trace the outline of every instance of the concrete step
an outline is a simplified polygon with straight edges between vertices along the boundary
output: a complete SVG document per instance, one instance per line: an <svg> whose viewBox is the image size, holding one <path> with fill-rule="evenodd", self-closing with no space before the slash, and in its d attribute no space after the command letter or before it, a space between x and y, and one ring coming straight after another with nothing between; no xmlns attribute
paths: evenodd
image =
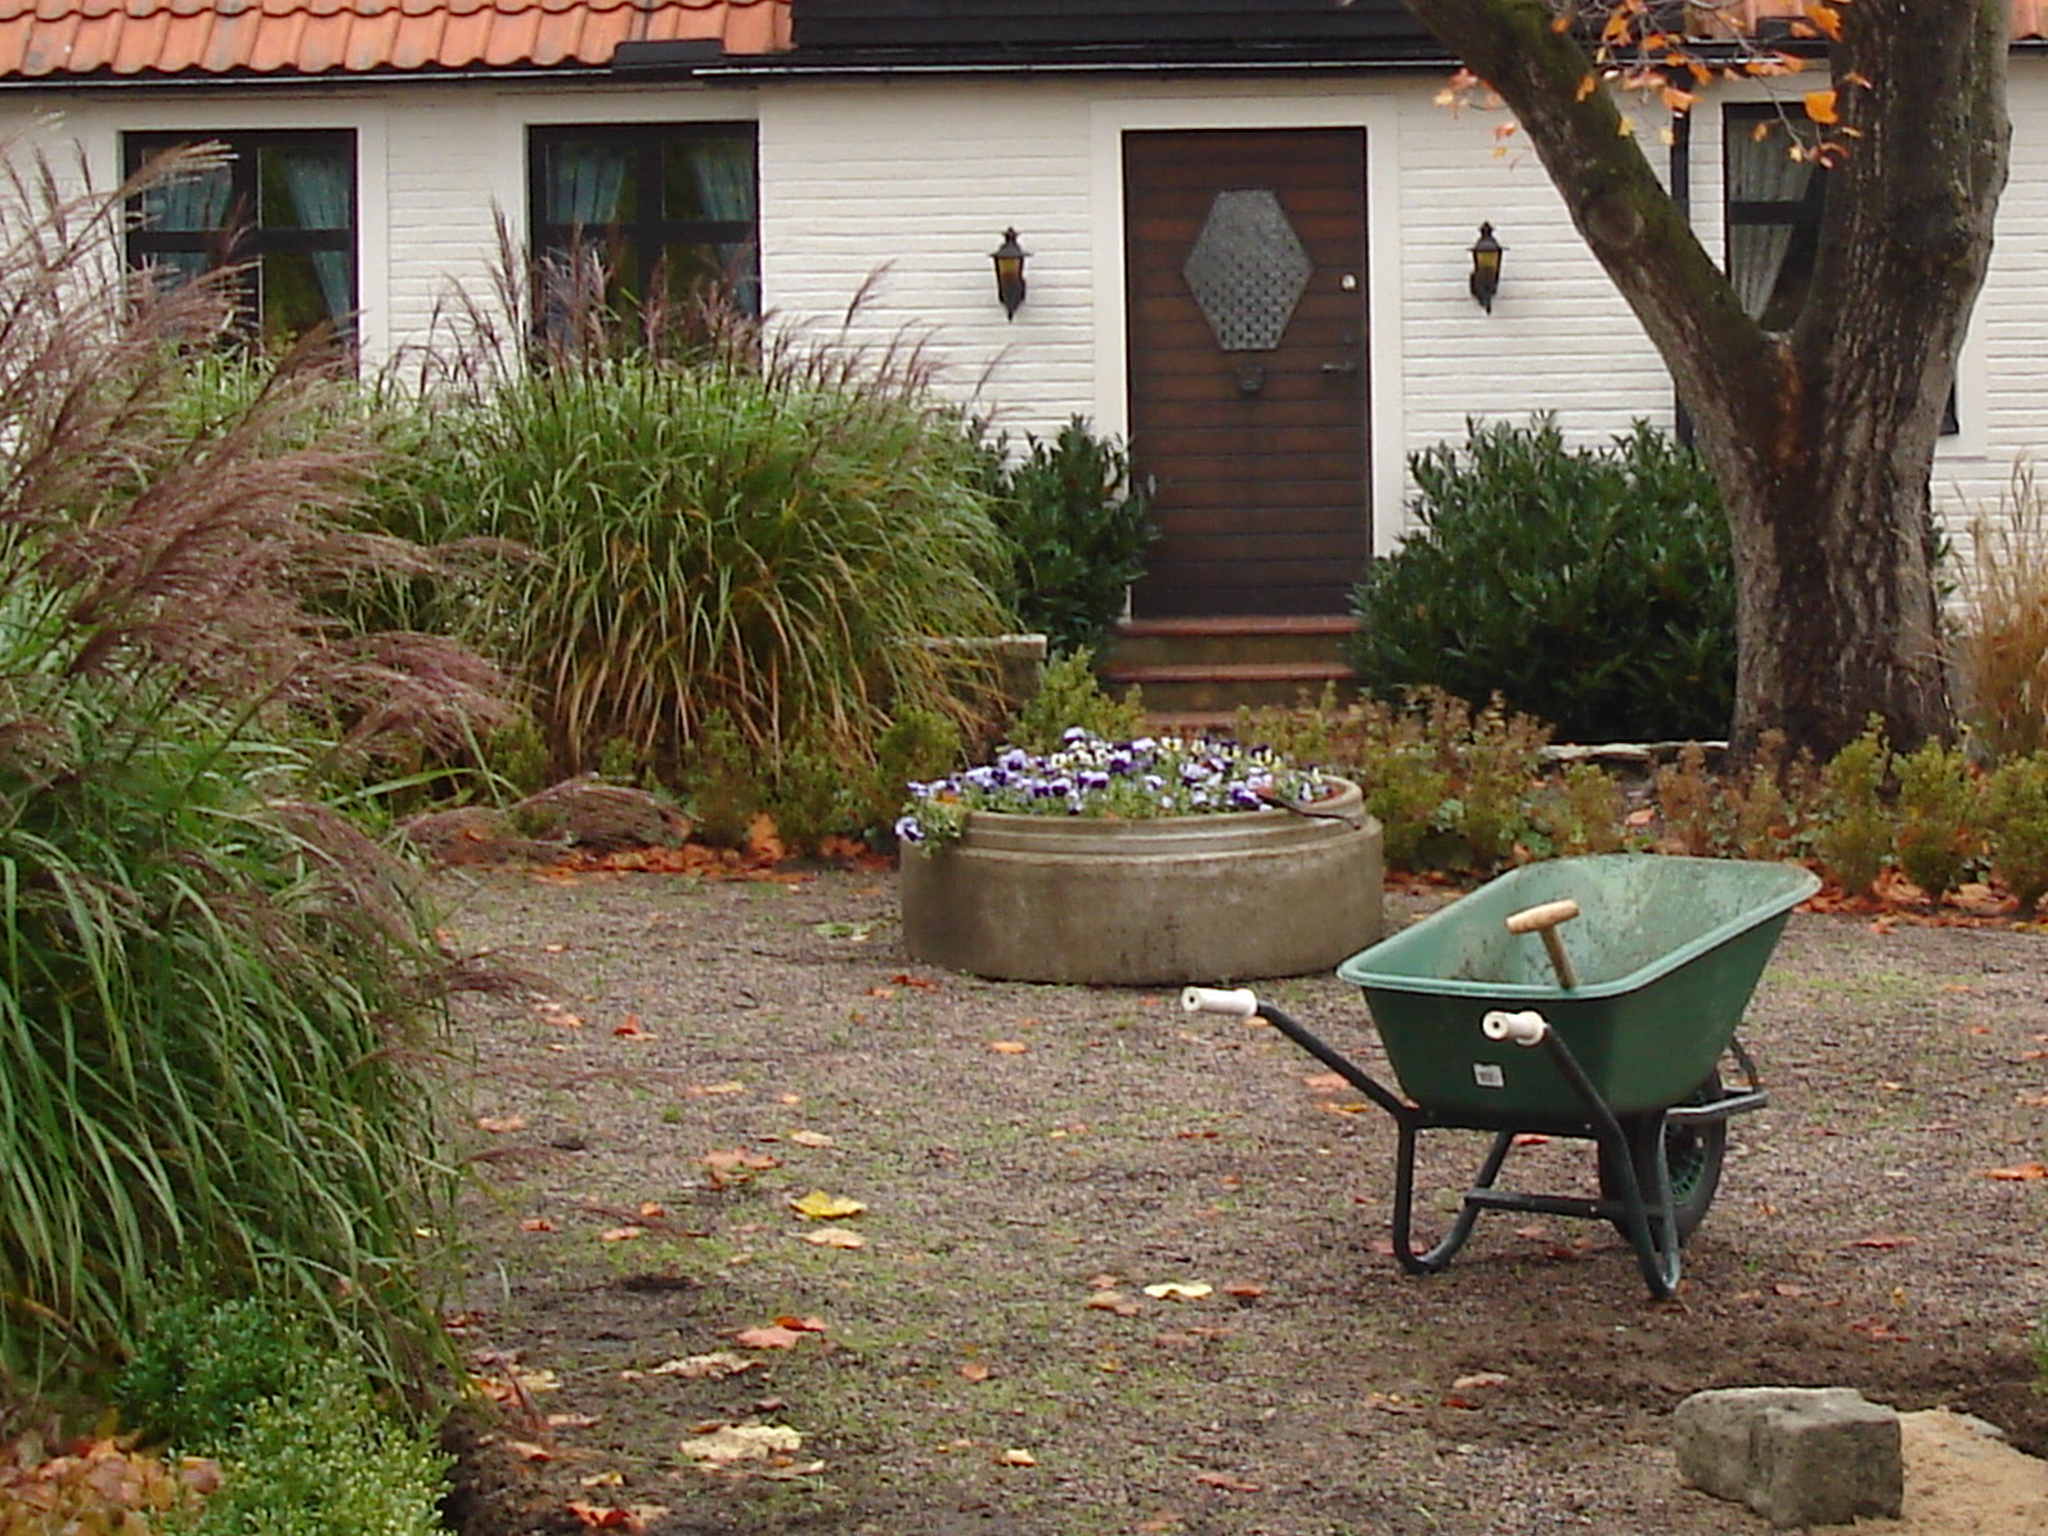
<svg viewBox="0 0 2048 1536"><path fill-rule="evenodd" d="M1287 707L1317 696L1331 684L1346 695L1354 676L1341 656L1342 641L1356 629L1349 616L1228 616L1213 618L1123 621L1118 627L1098 671L1110 692L1139 686L1149 714L1197 719L1204 725L1229 723L1238 707Z"/></svg>

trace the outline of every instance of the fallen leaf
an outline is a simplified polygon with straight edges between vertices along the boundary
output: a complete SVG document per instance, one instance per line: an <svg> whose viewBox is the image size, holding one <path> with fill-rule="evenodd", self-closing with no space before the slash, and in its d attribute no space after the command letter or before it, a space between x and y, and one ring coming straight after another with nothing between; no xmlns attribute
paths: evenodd
<svg viewBox="0 0 2048 1536"><path fill-rule="evenodd" d="M1013 1040L999 1040L991 1043L989 1049L996 1054L1016 1055L1026 1053L1029 1048L1026 1043Z"/></svg>
<svg viewBox="0 0 2048 1536"><path fill-rule="evenodd" d="M542 1001L536 1005L536 1012L543 1022L562 1028L579 1029L584 1026L581 1018L558 1003L550 1001Z"/></svg>
<svg viewBox="0 0 2048 1536"><path fill-rule="evenodd" d="M636 1379L641 1376L676 1376L688 1379L721 1379L756 1368L761 1363L728 1351L720 1351L709 1354L671 1359L643 1372L626 1373Z"/></svg>
<svg viewBox="0 0 2048 1536"><path fill-rule="evenodd" d="M550 1220L544 1217L525 1218L521 1223L522 1230L530 1232L551 1232L557 1230L555 1224Z"/></svg>
<svg viewBox="0 0 2048 1536"><path fill-rule="evenodd" d="M641 1218L650 1220L665 1218L669 1214L666 1208L658 1202L652 1201L643 1201L639 1208L639 1214Z"/></svg>
<svg viewBox="0 0 2048 1536"><path fill-rule="evenodd" d="M528 1123L526 1117L517 1114L505 1116L480 1116L475 1122L479 1129L492 1134L503 1134L525 1129Z"/></svg>
<svg viewBox="0 0 2048 1536"><path fill-rule="evenodd" d="M2014 1181L2027 1181L2048 1179L2048 1164L2037 1161L2019 1165L1981 1170L1981 1176L1995 1180Z"/></svg>
<svg viewBox="0 0 2048 1536"><path fill-rule="evenodd" d="M623 1486L625 1480L623 1473L616 1470L609 1470L602 1472L586 1475L578 1479L579 1486L587 1488Z"/></svg>
<svg viewBox="0 0 2048 1536"><path fill-rule="evenodd" d="M1223 1287L1224 1294L1239 1299L1256 1299L1265 1295L1265 1286L1253 1283L1240 1282L1227 1284Z"/></svg>
<svg viewBox="0 0 2048 1536"><path fill-rule="evenodd" d="M795 1331L821 1333L829 1331L829 1326L821 1317L802 1317L784 1314L775 1318L776 1325Z"/></svg>
<svg viewBox="0 0 2048 1536"><path fill-rule="evenodd" d="M766 1425L723 1425L699 1434L679 1445L679 1452L686 1458L712 1465L725 1465L737 1462L769 1459L795 1452L802 1444L801 1434L788 1426L770 1424Z"/></svg>
<svg viewBox="0 0 2048 1536"><path fill-rule="evenodd" d="M1405 1401L1397 1396L1369 1390L1363 1397L1364 1406L1373 1410L1401 1416L1412 1416L1420 1414L1423 1410L1419 1406Z"/></svg>
<svg viewBox="0 0 2048 1536"><path fill-rule="evenodd" d="M1342 1074L1335 1072L1303 1075L1302 1082L1311 1092L1341 1092L1350 1087L1350 1083Z"/></svg>
<svg viewBox="0 0 2048 1536"><path fill-rule="evenodd" d="M737 1081L730 1081L711 1084L691 1085L684 1090L687 1097L718 1096L743 1094L746 1090L745 1084Z"/></svg>
<svg viewBox="0 0 2048 1536"><path fill-rule="evenodd" d="M638 1014L627 1014L622 1022L611 1031L615 1037L636 1040L651 1040L657 1037L643 1029Z"/></svg>
<svg viewBox="0 0 2048 1536"><path fill-rule="evenodd" d="M890 980L894 983L919 989L934 990L941 986L937 980L908 973L898 973L891 976Z"/></svg>
<svg viewBox="0 0 2048 1536"><path fill-rule="evenodd" d="M1205 1282L1162 1282L1143 1287L1144 1294L1156 1299L1195 1300L1211 1295L1214 1287Z"/></svg>
<svg viewBox="0 0 2048 1536"><path fill-rule="evenodd" d="M567 1501L566 1507L582 1525L597 1529L639 1529L631 1512L620 1508L595 1506L579 1501Z"/></svg>
<svg viewBox="0 0 2048 1536"><path fill-rule="evenodd" d="M805 1332L777 1325L768 1325L741 1329L733 1335L735 1342L746 1348L764 1350L793 1348L805 1338Z"/></svg>
<svg viewBox="0 0 2048 1536"><path fill-rule="evenodd" d="M998 1465L1018 1467L1035 1467L1037 1463L1035 1456L1027 1450L1016 1448L1003 1450L995 1459Z"/></svg>
<svg viewBox="0 0 2048 1536"><path fill-rule="evenodd" d="M1454 1390L1463 1391L1500 1385L1510 1380L1507 1374L1496 1371L1481 1371L1456 1378L1452 1384Z"/></svg>
<svg viewBox="0 0 2048 1536"><path fill-rule="evenodd" d="M967 1361L960 1366L958 1372L961 1377L972 1382L987 1381L993 1375L992 1369L987 1363L978 1361Z"/></svg>
<svg viewBox="0 0 2048 1536"><path fill-rule="evenodd" d="M1228 1474L1215 1472L1201 1472L1195 1474L1194 1479L1197 1483L1227 1491L1248 1493L1261 1491L1261 1485Z"/></svg>
<svg viewBox="0 0 2048 1536"><path fill-rule="evenodd" d="M1917 1237L1905 1234L1877 1234L1853 1240L1848 1246L1859 1248L1886 1250L1912 1245L1917 1242Z"/></svg>
<svg viewBox="0 0 2048 1536"><path fill-rule="evenodd" d="M800 1234L803 1240L818 1246L847 1250L861 1249L866 1245L867 1239L862 1235L849 1229L835 1226L808 1230Z"/></svg>
<svg viewBox="0 0 2048 1536"><path fill-rule="evenodd" d="M862 1214L867 1208L864 1203L850 1198L831 1195L822 1190L816 1189L805 1195L791 1198L787 1204L806 1219L835 1220Z"/></svg>
<svg viewBox="0 0 2048 1536"><path fill-rule="evenodd" d="M549 1448L534 1442L509 1440L505 1444L522 1460L535 1463L551 1462L555 1454Z"/></svg>
<svg viewBox="0 0 2048 1536"><path fill-rule="evenodd" d="M638 1240L646 1235L646 1228L635 1225L627 1225L608 1229L600 1234L600 1240L607 1242L621 1242Z"/></svg>
<svg viewBox="0 0 2048 1536"><path fill-rule="evenodd" d="M1110 1311L1120 1316L1136 1316L1142 1311L1140 1304L1123 1293L1113 1290L1105 1290L1092 1293L1085 1304L1089 1309Z"/></svg>
<svg viewBox="0 0 2048 1536"><path fill-rule="evenodd" d="M1539 1133L1519 1133L1512 1138L1512 1146L1519 1148L1545 1145L1549 1144L1551 1138L1547 1135Z"/></svg>
<svg viewBox="0 0 2048 1536"><path fill-rule="evenodd" d="M547 1415L545 1421L550 1428L588 1428L600 1423L600 1415L585 1413L557 1413Z"/></svg>
<svg viewBox="0 0 2048 1536"><path fill-rule="evenodd" d="M1801 1298L1813 1294L1811 1288L1795 1282L1776 1282L1773 1287L1774 1293L1781 1297L1792 1298Z"/></svg>
<svg viewBox="0 0 2048 1536"><path fill-rule="evenodd" d="M809 1148L829 1148L835 1145L834 1139L826 1134L808 1130L799 1130L789 1134L787 1140L795 1144Z"/></svg>

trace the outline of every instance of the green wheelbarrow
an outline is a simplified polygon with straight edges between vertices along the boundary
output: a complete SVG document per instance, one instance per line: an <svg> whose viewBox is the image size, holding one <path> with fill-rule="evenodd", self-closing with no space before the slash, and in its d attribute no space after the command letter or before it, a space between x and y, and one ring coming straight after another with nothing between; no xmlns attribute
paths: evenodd
<svg viewBox="0 0 2048 1536"><path fill-rule="evenodd" d="M1510 872L1342 963L1336 974L1362 989L1400 1091L1385 1086L1295 1020L1245 990L1187 988L1186 1010L1261 1017L1356 1087L1395 1120L1399 1136L1391 1229L1395 1258L1412 1273L1440 1271L1464 1244L1483 1210L1504 1210L1610 1221L1627 1237L1653 1296L1670 1297L1681 1278L1681 1247L1705 1215L1719 1184L1730 1116L1764 1107L1768 1099L1735 1030L1792 909L1820 886L1813 873L1790 863L1612 854L1535 863ZM1416 1149L1421 1132L1442 1129L1490 1131L1494 1140L1450 1227L1434 1245L1418 1252L1411 1234ZM1597 1156L1599 1198L1522 1193L1496 1185L1518 1136L1588 1139ZM1723 1058L1732 1058L1742 1080L1723 1082Z"/></svg>

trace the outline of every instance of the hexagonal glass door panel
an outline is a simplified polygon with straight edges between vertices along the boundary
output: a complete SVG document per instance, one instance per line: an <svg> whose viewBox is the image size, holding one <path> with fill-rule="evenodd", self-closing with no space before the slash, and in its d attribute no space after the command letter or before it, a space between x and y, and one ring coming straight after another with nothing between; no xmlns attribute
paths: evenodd
<svg viewBox="0 0 2048 1536"><path fill-rule="evenodd" d="M1184 277L1221 350L1228 352L1269 351L1277 348L1314 271L1314 263L1296 233L1276 193L1268 188L1219 190L1182 270Z"/></svg>

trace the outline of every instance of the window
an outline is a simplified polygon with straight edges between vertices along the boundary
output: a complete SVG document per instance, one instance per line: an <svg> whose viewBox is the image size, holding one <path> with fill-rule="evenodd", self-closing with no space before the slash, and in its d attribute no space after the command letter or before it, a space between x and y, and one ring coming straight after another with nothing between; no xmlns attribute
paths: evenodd
<svg viewBox="0 0 2048 1536"><path fill-rule="evenodd" d="M1770 331L1790 329L1805 303L1813 278L1827 188L1827 169L1810 160L1794 160L1788 151L1792 143L1776 109L1768 106L1731 106L1725 110L1724 135L1728 274L1747 312ZM1941 432L1948 436L1959 431L1955 391L1952 386L1945 404Z"/></svg>
<svg viewBox="0 0 2048 1536"><path fill-rule="evenodd" d="M608 302L623 312L637 308L656 288L677 299L706 284L725 285L749 313L758 311L755 130L748 122L535 128L532 132L530 161L533 241L536 257L543 261L580 249L592 251L605 262Z"/></svg>
<svg viewBox="0 0 2048 1536"><path fill-rule="evenodd" d="M1788 330L1804 304L1813 274L1825 197L1826 170L1810 160L1793 160L1786 130L1772 108L1730 106L1725 118L1725 166L1728 274L1748 313L1770 330Z"/></svg>
<svg viewBox="0 0 2048 1536"><path fill-rule="evenodd" d="M140 193L137 223L127 236L130 263L182 276L227 266L240 268L240 288L249 328L267 343L285 343L325 321L345 328L357 307L355 134L343 131L183 134L127 134L123 152L129 175L158 155L183 144L221 143L228 152L219 164L178 174Z"/></svg>

